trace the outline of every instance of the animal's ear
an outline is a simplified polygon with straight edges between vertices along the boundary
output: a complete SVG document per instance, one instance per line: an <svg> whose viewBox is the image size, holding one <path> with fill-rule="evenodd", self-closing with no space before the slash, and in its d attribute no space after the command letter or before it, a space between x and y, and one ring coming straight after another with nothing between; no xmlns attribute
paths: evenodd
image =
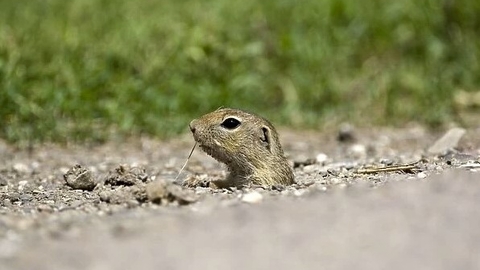
<svg viewBox="0 0 480 270"><path fill-rule="evenodd" d="M261 129L261 137L260 137L262 145L270 152L272 152L272 147L271 143L272 141L271 130L267 126L263 126Z"/></svg>

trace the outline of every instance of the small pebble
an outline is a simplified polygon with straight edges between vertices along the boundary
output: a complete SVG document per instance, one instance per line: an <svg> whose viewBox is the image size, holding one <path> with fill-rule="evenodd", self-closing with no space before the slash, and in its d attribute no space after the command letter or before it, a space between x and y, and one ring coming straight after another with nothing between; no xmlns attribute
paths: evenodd
<svg viewBox="0 0 480 270"><path fill-rule="evenodd" d="M18 186L18 191L23 191L25 187L28 182L29 181L24 180L23 181L19 181Z"/></svg>
<svg viewBox="0 0 480 270"><path fill-rule="evenodd" d="M316 185L316 189L322 191L326 191L327 189L328 188L324 185Z"/></svg>
<svg viewBox="0 0 480 270"><path fill-rule="evenodd" d="M316 162L322 164L327 161L328 157L327 155L323 153L319 153L316 157Z"/></svg>
<svg viewBox="0 0 480 270"><path fill-rule="evenodd" d="M453 149L457 147L458 143L463 136L465 134L466 130L462 128L453 128L449 130L446 133L432 145L428 150L429 153L432 154L442 155Z"/></svg>
<svg viewBox="0 0 480 270"><path fill-rule="evenodd" d="M319 170L319 175L322 177L327 177L329 174L327 170L321 170L320 172Z"/></svg>
<svg viewBox="0 0 480 270"><path fill-rule="evenodd" d="M421 172L417 174L417 178L422 179L426 178L427 176L428 175L424 172Z"/></svg>
<svg viewBox="0 0 480 270"><path fill-rule="evenodd" d="M337 140L340 142L346 143L347 142L351 142L355 140L354 129L354 128L351 124L347 123L343 123L342 125L341 123L337 136Z"/></svg>
<svg viewBox="0 0 480 270"><path fill-rule="evenodd" d="M28 182L29 181L23 180L18 182L19 186L25 186Z"/></svg>
<svg viewBox="0 0 480 270"><path fill-rule="evenodd" d="M8 199L4 199L3 202L3 206L6 207L11 207L12 205L12 204L11 200L7 198Z"/></svg>
<svg viewBox="0 0 480 270"><path fill-rule="evenodd" d="M168 182L167 182L163 180L158 180L154 182L152 182L147 184L146 189L147 196L150 202L159 203L163 200L167 199L169 194L167 188Z"/></svg>
<svg viewBox="0 0 480 270"><path fill-rule="evenodd" d="M294 195L299 197L303 195L308 191L304 189L300 189L302 190L295 190L293 193Z"/></svg>
<svg viewBox="0 0 480 270"><path fill-rule="evenodd" d="M51 206L44 204L42 204L37 207L37 208L40 212L51 213L53 212L53 210Z"/></svg>
<svg viewBox="0 0 480 270"><path fill-rule="evenodd" d="M110 201L110 193L105 191L101 191L99 194L100 200L103 201L107 202Z"/></svg>
<svg viewBox="0 0 480 270"><path fill-rule="evenodd" d="M330 184L334 185L338 185L338 184L342 183L342 180L339 178L334 177L330 179L329 180Z"/></svg>
<svg viewBox="0 0 480 270"><path fill-rule="evenodd" d="M192 192L168 181L160 179L156 180L156 181L148 183L146 187L146 192L148 200L154 203L164 204L169 203L177 203L181 205L184 205L196 202L198 199L196 195Z"/></svg>
<svg viewBox="0 0 480 270"><path fill-rule="evenodd" d="M128 207L131 208L133 208L139 206L140 203L136 200L132 200L134 199L130 200L129 200L126 202Z"/></svg>
<svg viewBox="0 0 480 270"><path fill-rule="evenodd" d="M243 195L241 199L243 202L250 203L258 203L262 201L263 199L263 195L256 191L252 191L252 192L247 193Z"/></svg>
<svg viewBox="0 0 480 270"><path fill-rule="evenodd" d="M91 191L95 188L96 184L94 180L90 171L86 169L82 166L78 164L74 166L65 174L64 175L64 179L67 185L74 189L85 190Z"/></svg>
<svg viewBox="0 0 480 270"><path fill-rule="evenodd" d="M128 165L120 165L114 169L114 170L110 171L105 180L105 184L113 186L131 186L137 184L141 182L146 182L148 175L143 167L136 167Z"/></svg>
<svg viewBox="0 0 480 270"><path fill-rule="evenodd" d="M318 167L319 166L313 165L308 165L303 167L303 171L306 173L311 173L315 171Z"/></svg>
<svg viewBox="0 0 480 270"><path fill-rule="evenodd" d="M21 173L29 173L30 171L29 167L26 165L22 163L17 163L13 165L13 168L16 172Z"/></svg>
<svg viewBox="0 0 480 270"><path fill-rule="evenodd" d="M388 166L393 164L394 163L393 160L389 159L382 159L381 158L380 163Z"/></svg>
<svg viewBox="0 0 480 270"><path fill-rule="evenodd" d="M353 144L349 149L349 154L356 158L361 158L366 157L367 153L367 148L365 145L359 144Z"/></svg>
<svg viewBox="0 0 480 270"><path fill-rule="evenodd" d="M7 186L8 182L6 178L1 175L0 176L0 186Z"/></svg>
<svg viewBox="0 0 480 270"><path fill-rule="evenodd" d="M337 185L338 187L342 188L346 188L347 186L347 184L345 183L341 183Z"/></svg>

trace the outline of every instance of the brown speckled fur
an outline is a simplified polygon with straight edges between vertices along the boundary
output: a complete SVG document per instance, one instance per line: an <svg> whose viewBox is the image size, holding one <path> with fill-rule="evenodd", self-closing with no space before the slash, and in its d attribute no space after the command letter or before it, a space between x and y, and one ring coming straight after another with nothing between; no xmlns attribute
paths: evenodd
<svg viewBox="0 0 480 270"><path fill-rule="evenodd" d="M192 121L190 127L194 138L205 152L217 160L226 164L230 173L225 182L225 186L233 186L240 187L251 184L264 186L281 185L288 185L294 183L294 174L285 157L276 131L272 124L267 120L261 117L241 110L226 108L221 108ZM233 117L242 123L234 129L229 130L221 125L223 121L229 117Z"/></svg>

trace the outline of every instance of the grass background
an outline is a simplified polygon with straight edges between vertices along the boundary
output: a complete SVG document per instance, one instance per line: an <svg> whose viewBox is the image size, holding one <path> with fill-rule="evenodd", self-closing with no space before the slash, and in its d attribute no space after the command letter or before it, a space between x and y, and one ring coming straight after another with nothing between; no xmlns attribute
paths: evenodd
<svg viewBox="0 0 480 270"><path fill-rule="evenodd" d="M190 0L1 0L0 8L0 136L13 142L106 140L113 135L149 134L163 137L187 130L187 124L192 118L222 106L244 108L266 116L276 123L298 127L321 127L347 120L359 124L398 125L415 120L433 127L457 120L453 100L458 90L477 91L480 83L479 61L480 53L480 1L462 0L313 0L241 1L219 0L204 1Z"/></svg>

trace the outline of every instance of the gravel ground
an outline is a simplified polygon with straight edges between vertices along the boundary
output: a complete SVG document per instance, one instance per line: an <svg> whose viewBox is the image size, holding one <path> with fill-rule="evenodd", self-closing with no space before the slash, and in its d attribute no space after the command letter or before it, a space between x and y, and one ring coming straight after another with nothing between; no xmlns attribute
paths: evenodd
<svg viewBox="0 0 480 270"><path fill-rule="evenodd" d="M418 126L401 129L384 129L356 130L344 125L339 131L318 132L280 130L283 145L295 169L297 184L286 188L276 187L269 189L250 187L243 190L219 190L208 187L209 180L218 180L225 176L224 167L197 149L179 179L175 179L193 143L189 135L170 141L158 141L144 138L131 139L126 142L111 142L100 146L58 145L35 146L30 149L18 149L0 142L0 269L233 269L319 269L480 269L480 129L467 130L465 135L449 135L439 140L442 134L431 133Z"/></svg>

